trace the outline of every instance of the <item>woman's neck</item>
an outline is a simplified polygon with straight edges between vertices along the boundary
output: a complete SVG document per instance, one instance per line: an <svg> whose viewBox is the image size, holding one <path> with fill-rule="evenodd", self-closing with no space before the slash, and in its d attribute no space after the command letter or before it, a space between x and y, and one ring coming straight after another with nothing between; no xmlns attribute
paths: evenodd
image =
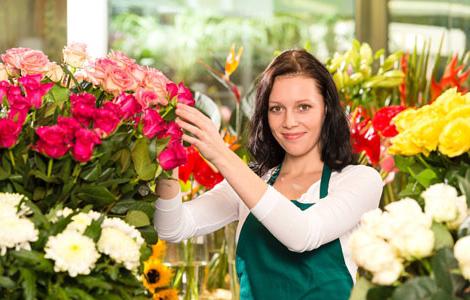
<svg viewBox="0 0 470 300"><path fill-rule="evenodd" d="M298 176L300 175L321 172L323 168L323 162L320 157L320 154L314 153L302 156L291 156L287 152L282 163L282 168L281 173L286 174L293 176Z"/></svg>

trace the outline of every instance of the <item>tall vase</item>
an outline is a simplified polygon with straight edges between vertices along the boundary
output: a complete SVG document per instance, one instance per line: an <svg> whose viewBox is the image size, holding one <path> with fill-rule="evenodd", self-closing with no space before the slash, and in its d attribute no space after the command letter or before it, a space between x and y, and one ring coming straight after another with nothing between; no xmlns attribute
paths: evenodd
<svg viewBox="0 0 470 300"><path fill-rule="evenodd" d="M169 265L173 270L174 273L173 286L178 289L184 300L192 300L199 299L199 295L204 285L204 269L208 262L208 250L206 240L204 236L190 238L179 243L168 243L165 258L165 264Z"/></svg>
<svg viewBox="0 0 470 300"><path fill-rule="evenodd" d="M230 287L232 295L232 300L240 300L240 290L239 283L236 271L235 263L236 259L236 233L238 222L234 222L229 224L225 227L225 233L227 249L228 263L230 279Z"/></svg>

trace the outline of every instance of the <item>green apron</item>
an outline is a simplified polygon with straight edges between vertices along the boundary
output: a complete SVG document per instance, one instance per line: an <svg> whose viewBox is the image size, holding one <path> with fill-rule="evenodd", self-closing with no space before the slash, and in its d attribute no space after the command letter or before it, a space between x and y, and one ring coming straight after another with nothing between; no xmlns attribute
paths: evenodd
<svg viewBox="0 0 470 300"><path fill-rule="evenodd" d="M242 227L238 242L236 260L236 267L240 285L240 300L265 300L282 299L295 300L299 299L308 300L312 299L345 300L349 298L353 283L351 276L345 264L339 238L313 250L300 253L291 251L279 241L250 213ZM328 193L328 187L331 170L325 163L323 168L320 186L320 198L326 197ZM267 184L272 185L279 174L281 166L277 167ZM292 200L294 204L303 211L312 205Z"/></svg>

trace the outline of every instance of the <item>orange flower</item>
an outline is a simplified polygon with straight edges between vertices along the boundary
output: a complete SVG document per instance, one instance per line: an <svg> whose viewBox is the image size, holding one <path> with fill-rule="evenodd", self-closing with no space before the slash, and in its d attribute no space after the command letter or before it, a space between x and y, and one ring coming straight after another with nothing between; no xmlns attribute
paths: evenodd
<svg viewBox="0 0 470 300"><path fill-rule="evenodd" d="M230 150L235 151L241 147L241 145L237 143L236 143L238 138L236 135L232 135L226 128L224 129L223 129L221 133L222 133L223 139L225 143L229 148Z"/></svg>
<svg viewBox="0 0 470 300"><path fill-rule="evenodd" d="M170 288L172 289L166 289L159 291L153 295L153 300L177 300L178 298L178 294L176 289Z"/></svg>
<svg viewBox="0 0 470 300"><path fill-rule="evenodd" d="M228 81L230 76L235 70L236 70L239 64L241 56L243 52L243 47L239 48L237 53L235 56L235 47L233 44L230 51L226 59L225 70L225 76Z"/></svg>

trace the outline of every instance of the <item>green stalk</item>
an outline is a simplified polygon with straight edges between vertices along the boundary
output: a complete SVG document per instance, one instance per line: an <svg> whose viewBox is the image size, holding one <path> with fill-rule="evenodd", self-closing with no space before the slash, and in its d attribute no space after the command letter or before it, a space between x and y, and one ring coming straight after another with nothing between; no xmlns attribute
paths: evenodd
<svg viewBox="0 0 470 300"><path fill-rule="evenodd" d="M48 162L47 177L51 177L53 165L53 160L51 157Z"/></svg>
<svg viewBox="0 0 470 300"><path fill-rule="evenodd" d="M15 164L15 160L12 152L10 148L8 151L8 153L9 157L12 163L13 168L15 169L16 165Z"/></svg>

